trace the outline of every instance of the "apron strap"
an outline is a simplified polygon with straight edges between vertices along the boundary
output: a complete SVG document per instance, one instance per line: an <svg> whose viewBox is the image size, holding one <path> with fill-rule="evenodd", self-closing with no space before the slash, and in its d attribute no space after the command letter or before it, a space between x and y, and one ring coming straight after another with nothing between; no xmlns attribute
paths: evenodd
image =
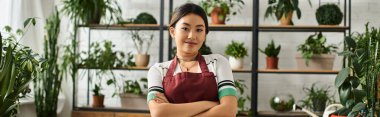
<svg viewBox="0 0 380 117"><path fill-rule="evenodd" d="M178 62L177 56L175 56L172 60L172 61L165 76L167 78L172 77L173 75ZM200 53L198 54L196 59L197 59L201 69L202 73L208 73L209 71L207 65L203 56Z"/></svg>

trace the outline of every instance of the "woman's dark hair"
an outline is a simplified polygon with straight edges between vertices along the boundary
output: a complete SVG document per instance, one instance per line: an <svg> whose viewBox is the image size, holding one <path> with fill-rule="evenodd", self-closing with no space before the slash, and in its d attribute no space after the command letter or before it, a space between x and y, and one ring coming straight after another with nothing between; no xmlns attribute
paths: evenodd
<svg viewBox="0 0 380 117"><path fill-rule="evenodd" d="M170 21L170 27L175 27L176 23L183 17L190 13L193 13L201 17L203 20L205 24L206 32L207 35L209 31L207 16L205 12L202 7L199 6L193 3L186 3L186 4L179 6L181 7L176 8L174 12L172 13L172 17Z"/></svg>

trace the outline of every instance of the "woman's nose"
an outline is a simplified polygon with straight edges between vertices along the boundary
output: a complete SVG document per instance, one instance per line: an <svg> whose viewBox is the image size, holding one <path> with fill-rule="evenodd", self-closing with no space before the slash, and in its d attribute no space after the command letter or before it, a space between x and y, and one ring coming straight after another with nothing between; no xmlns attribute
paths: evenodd
<svg viewBox="0 0 380 117"><path fill-rule="evenodd" d="M195 39L196 35L197 34L193 31L190 31L188 35L188 38L191 39Z"/></svg>

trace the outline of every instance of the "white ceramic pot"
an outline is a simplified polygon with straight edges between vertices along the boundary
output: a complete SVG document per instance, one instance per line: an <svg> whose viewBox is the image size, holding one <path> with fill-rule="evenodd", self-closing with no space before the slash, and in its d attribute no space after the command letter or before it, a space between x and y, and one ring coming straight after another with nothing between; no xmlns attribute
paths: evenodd
<svg viewBox="0 0 380 117"><path fill-rule="evenodd" d="M230 57L232 56L229 57L229 62L231 66L232 69L243 69L244 61L243 60L245 59L241 58Z"/></svg>
<svg viewBox="0 0 380 117"><path fill-rule="evenodd" d="M135 57L135 63L137 67L147 67L147 66L149 63L149 58L150 56L146 54L137 54L133 56Z"/></svg>

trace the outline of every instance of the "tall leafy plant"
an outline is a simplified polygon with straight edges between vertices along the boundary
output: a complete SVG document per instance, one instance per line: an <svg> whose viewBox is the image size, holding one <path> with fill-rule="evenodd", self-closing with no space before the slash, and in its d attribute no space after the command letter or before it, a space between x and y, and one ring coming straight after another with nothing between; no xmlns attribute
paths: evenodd
<svg viewBox="0 0 380 117"><path fill-rule="evenodd" d="M62 11L69 15L70 19L74 20L78 20L78 23L87 24L99 24L100 20L107 15L110 18L106 20L109 21L110 24L112 21L116 23L117 21L122 19L121 16L121 10L116 0L66 0L62 2L64 5Z"/></svg>
<svg viewBox="0 0 380 117"><path fill-rule="evenodd" d="M61 84L63 76L62 75L62 70L60 70L60 66L58 62L59 53L59 48L57 44L58 40L58 36L60 32L60 19L58 11L55 11L54 14L47 19L45 29L47 33L46 34L44 42L44 58L45 60L42 65L41 74L37 78L33 80L34 83L35 101L37 116L40 117L56 117L57 115L56 111L57 107L58 96L61 89Z"/></svg>
<svg viewBox="0 0 380 117"><path fill-rule="evenodd" d="M13 32L11 27L7 26L5 28L5 32L0 35L0 116L5 117L16 116L19 104L19 99L29 90L28 87L29 83L35 78L38 72L40 61L37 60L37 54L33 53L31 49L28 47L20 45L19 42L24 36L24 32L28 30L31 25L35 25L36 21L34 18L28 18L24 23L24 30L18 29L15 34ZM5 33L6 34L5 38L1 35Z"/></svg>
<svg viewBox="0 0 380 117"><path fill-rule="evenodd" d="M366 29L364 33L345 38L345 42L347 46L344 52L340 53L348 59L348 65L340 71L335 80L335 86L338 87L340 99L341 104L345 107L337 111L333 114L342 115L347 115L351 117L356 117L357 115L374 117L376 112L380 110L375 106L378 105L377 98L377 79L380 72L379 52L380 52L379 46L380 42L380 29L373 28L369 28L367 23L366 25Z"/></svg>

